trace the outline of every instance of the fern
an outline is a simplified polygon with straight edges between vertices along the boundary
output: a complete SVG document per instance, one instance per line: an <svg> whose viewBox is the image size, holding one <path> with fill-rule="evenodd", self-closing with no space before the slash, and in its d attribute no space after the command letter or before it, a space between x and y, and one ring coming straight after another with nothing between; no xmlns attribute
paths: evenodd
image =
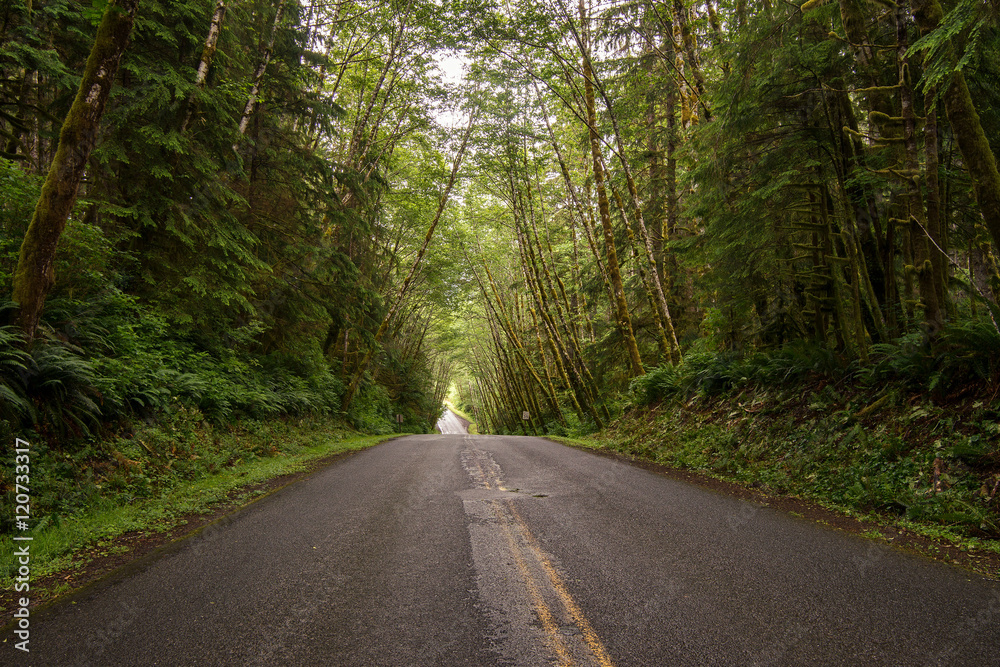
<svg viewBox="0 0 1000 667"><path fill-rule="evenodd" d="M954 72L963 71L982 50L987 17L985 4L980 0L960 0L941 22L937 29L922 37L911 46L907 55L912 57L923 53L925 70L920 83L924 91L937 90L938 96L942 95ZM955 43L960 40L964 43L964 51L955 58Z"/></svg>

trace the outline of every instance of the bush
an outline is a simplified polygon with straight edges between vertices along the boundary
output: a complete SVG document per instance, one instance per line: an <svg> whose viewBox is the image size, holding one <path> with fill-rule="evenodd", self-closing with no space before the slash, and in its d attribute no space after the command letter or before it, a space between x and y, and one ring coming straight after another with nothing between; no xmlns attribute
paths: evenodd
<svg viewBox="0 0 1000 667"><path fill-rule="evenodd" d="M384 386L372 383L365 383L352 401L348 417L351 424L360 431L375 434L386 434L394 432L395 428L392 402Z"/></svg>
<svg viewBox="0 0 1000 667"><path fill-rule="evenodd" d="M708 352L690 353L676 366L665 365L654 368L631 382L630 390L636 402L645 405L673 396L714 395L749 386L783 386L810 376L836 381L850 379L862 387L879 387L893 381L908 388L938 393L958 390L975 383L1000 382L1000 336L991 320L981 318L952 323L945 327L935 339L929 340L921 333L908 334L890 343L871 345L869 364L864 364L859 360L848 362L829 349L808 341L795 341L775 350L742 355L731 352Z"/></svg>
<svg viewBox="0 0 1000 667"><path fill-rule="evenodd" d="M888 344L872 345L871 365L859 368L858 379L865 384L871 386L893 381L902 383L911 388L941 393L957 389L964 385L977 382L997 382L1000 378L1000 333L988 317L949 323L932 342L919 333L906 335Z"/></svg>

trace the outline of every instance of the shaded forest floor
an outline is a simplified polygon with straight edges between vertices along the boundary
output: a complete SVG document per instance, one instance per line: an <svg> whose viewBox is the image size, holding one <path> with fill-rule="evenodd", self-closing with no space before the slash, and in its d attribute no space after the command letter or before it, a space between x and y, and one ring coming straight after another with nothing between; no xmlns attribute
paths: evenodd
<svg viewBox="0 0 1000 667"><path fill-rule="evenodd" d="M726 395L672 396L650 406L633 408L607 430L572 442L623 455L671 476L675 476L873 538L876 544L899 546L1000 578L1000 415L995 391L985 384L967 387L940 398L887 385L877 389L842 386L822 378L807 379L779 389L747 387Z"/></svg>

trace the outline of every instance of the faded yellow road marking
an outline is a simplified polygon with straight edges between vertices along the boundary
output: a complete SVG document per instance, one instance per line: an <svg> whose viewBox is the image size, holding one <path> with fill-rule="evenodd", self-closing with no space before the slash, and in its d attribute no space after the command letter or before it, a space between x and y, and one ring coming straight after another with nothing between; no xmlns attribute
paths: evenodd
<svg viewBox="0 0 1000 667"><path fill-rule="evenodd" d="M543 628L549 644L561 665L573 665L573 654L588 664L596 663L602 667L614 667L605 647L594 629L570 593L565 583L552 562L531 532L512 500L490 500L489 503L502 529L518 570L525 585L532 605ZM487 452L468 452L463 457L470 475L476 484L487 490L504 489L499 467ZM575 650L568 646L560 629L557 616L572 622L580 632L583 642L575 644ZM556 615L546 601L546 594L550 600L558 599L563 609Z"/></svg>
<svg viewBox="0 0 1000 667"><path fill-rule="evenodd" d="M550 583L562 602L567 612L583 635L593 655L602 667L613 667L613 663L610 659L604 646L597 634L571 595L562 579L538 543L517 511L513 503L507 500L508 507L514 519L521 529L530 548L542 566L548 577Z"/></svg>
<svg viewBox="0 0 1000 667"><path fill-rule="evenodd" d="M475 463L477 469L482 479L484 485L487 490L491 490L492 487L486 475L481 466L480 462L477 460Z"/></svg>
<svg viewBox="0 0 1000 667"><path fill-rule="evenodd" d="M557 655L560 665L567 667L572 667L573 663L551 611L539 592L538 586L530 571L512 532L510 523L506 518L499 502L495 501L491 503L498 520L503 528L508 544L513 555L519 571L524 581L533 605L549 641L551 647Z"/></svg>

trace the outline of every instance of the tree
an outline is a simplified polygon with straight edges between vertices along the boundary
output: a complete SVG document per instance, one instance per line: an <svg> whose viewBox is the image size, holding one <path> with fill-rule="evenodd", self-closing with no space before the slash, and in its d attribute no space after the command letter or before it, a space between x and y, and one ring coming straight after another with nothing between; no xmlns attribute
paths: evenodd
<svg viewBox="0 0 1000 667"><path fill-rule="evenodd" d="M938 66L944 68L941 82L934 85L944 91L943 98L947 114L969 173L972 178L977 201L995 248L1000 248L1000 174L995 156L991 148L962 70L954 64L954 57L948 34L936 35L935 31L940 27L945 17L940 2L936 0L912 0L913 14L925 40L914 48L930 50L945 61Z"/></svg>
<svg viewBox="0 0 1000 667"><path fill-rule="evenodd" d="M53 264L58 243L76 200L81 180L91 153L98 140L101 118L132 30L139 0L114 0L108 4L102 17L77 95L63 124L55 157L52 162L31 222L22 244L15 276L12 299L19 305L17 322L29 342L33 339L48 293L55 281Z"/></svg>
<svg viewBox="0 0 1000 667"><path fill-rule="evenodd" d="M373 338L373 342L376 346L381 342L389 324L396 315L413 282L414 278L421 266L421 262L428 248L447 205L458 176L464 158L470 135L475 125L476 115L474 110L470 115L468 125L460 141L447 182L440 196L437 209L429 225L422 244L411 267L397 293L392 299L389 308ZM373 346L370 346L358 366L344 396L342 409L346 410L350 407L361 381L375 351Z"/></svg>

